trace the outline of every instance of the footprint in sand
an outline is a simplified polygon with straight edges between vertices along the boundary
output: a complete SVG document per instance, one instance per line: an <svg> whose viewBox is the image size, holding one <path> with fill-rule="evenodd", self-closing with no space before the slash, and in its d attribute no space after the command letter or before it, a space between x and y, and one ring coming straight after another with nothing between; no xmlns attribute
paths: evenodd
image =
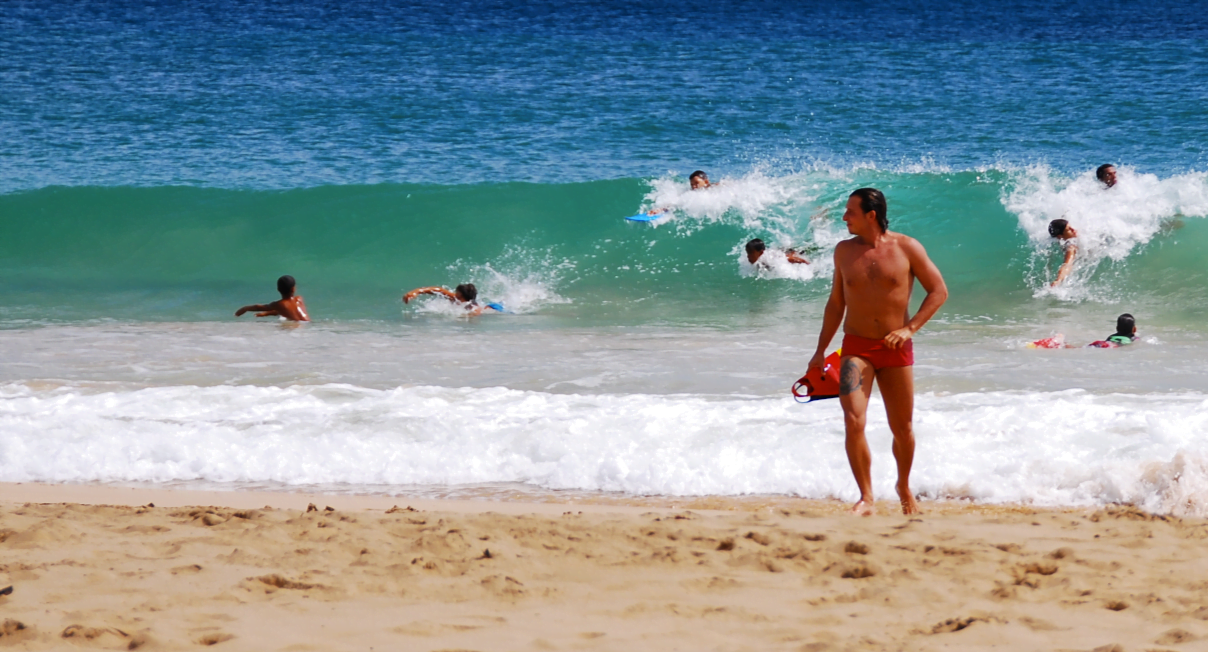
<svg viewBox="0 0 1208 652"><path fill-rule="evenodd" d="M112 627L97 628L80 625L69 625L61 634L62 638L92 646L133 650L137 649L147 642L146 636L141 633L128 633L120 629Z"/></svg>
<svg viewBox="0 0 1208 652"><path fill-rule="evenodd" d="M207 646L211 646L231 640L236 637L230 634L221 632L214 632L205 634L194 640L198 645Z"/></svg>
<svg viewBox="0 0 1208 652"><path fill-rule="evenodd" d="M854 541L851 541L845 544L844 551L845 553L852 554L867 555L871 549L865 544Z"/></svg>
<svg viewBox="0 0 1208 652"><path fill-rule="evenodd" d="M34 638L36 634L33 628L27 626L23 623L14 619L5 619L0 625L0 645L6 646L18 644L21 641L30 638Z"/></svg>
<svg viewBox="0 0 1208 652"><path fill-rule="evenodd" d="M1157 638L1154 642L1161 645L1170 645L1186 643L1196 640L1198 638L1190 632L1176 628L1165 632Z"/></svg>

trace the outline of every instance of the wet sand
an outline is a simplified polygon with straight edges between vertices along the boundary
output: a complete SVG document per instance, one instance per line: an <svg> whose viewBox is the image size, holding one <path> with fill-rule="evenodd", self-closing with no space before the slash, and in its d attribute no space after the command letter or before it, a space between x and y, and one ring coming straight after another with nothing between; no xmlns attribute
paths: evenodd
<svg viewBox="0 0 1208 652"><path fill-rule="evenodd" d="M924 502L922 517L904 518L886 501L875 518L853 518L839 502L785 499L627 499L563 502L426 500L256 492L208 492L0 483L0 588L12 584L13 594L0 597L0 645L23 649L286 650L624 650L1208 650L1208 522L1151 516L1129 506L1064 511Z"/></svg>

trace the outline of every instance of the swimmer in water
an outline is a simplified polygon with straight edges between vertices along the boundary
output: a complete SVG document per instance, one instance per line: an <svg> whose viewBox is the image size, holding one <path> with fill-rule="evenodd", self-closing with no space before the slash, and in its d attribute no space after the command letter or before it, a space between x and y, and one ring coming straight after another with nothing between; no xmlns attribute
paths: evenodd
<svg viewBox="0 0 1208 652"><path fill-rule="evenodd" d="M1100 348L1114 348L1131 344L1135 342L1137 338L1136 334L1137 330L1134 317L1128 313L1124 313L1117 318L1116 332L1103 340L1094 342L1086 346Z"/></svg>
<svg viewBox="0 0 1208 652"><path fill-rule="evenodd" d="M763 268L768 268L768 264L766 261L760 262L764 253L767 249L765 243L760 239L756 238L751 240L746 243L745 248L748 262L753 265ZM789 263L798 264L809 264L808 260L802 257L794 249L788 249L784 251L785 257Z"/></svg>
<svg viewBox="0 0 1208 652"><path fill-rule="evenodd" d="M1064 260L1058 271L1056 279L1051 283L1051 287L1055 287L1064 282L1072 270L1072 264L1077 254L1077 231L1064 219L1055 219L1049 224L1048 229L1051 237L1058 239L1064 251Z"/></svg>
<svg viewBox="0 0 1208 652"><path fill-rule="evenodd" d="M295 294L296 286L295 279L289 275L282 275L277 282L277 288L282 298L277 301L267 304L255 304L242 307L235 312L236 318L249 311L256 311L256 317L278 316L288 320L299 322L310 322L303 298Z"/></svg>
<svg viewBox="0 0 1208 652"><path fill-rule="evenodd" d="M706 173L700 170L696 170L690 174L689 179L690 189L694 191L702 189L707 189L716 184L711 184ZM647 215L654 215L672 210L668 208L656 208L647 211Z"/></svg>
<svg viewBox="0 0 1208 652"><path fill-rule="evenodd" d="M436 286L419 288L407 292L402 298L404 304L420 295L429 294L438 294L444 296L457 305L462 306L469 314L478 315L489 309L496 312L504 312L499 304L488 304L484 306L478 304L477 299L478 292L474 284L466 283L457 286L454 291L450 291L445 288Z"/></svg>
<svg viewBox="0 0 1208 652"><path fill-rule="evenodd" d="M1085 348L1116 348L1134 343L1137 339L1137 331L1135 318L1130 313L1123 313L1117 319L1116 332L1103 340L1095 341L1085 345ZM1059 333L1054 336L1033 342L1027 345L1030 349L1065 349L1084 348L1074 345L1065 343L1064 334Z"/></svg>
<svg viewBox="0 0 1208 652"><path fill-rule="evenodd" d="M1103 164L1097 168L1095 173L1096 177L1101 183L1105 184L1106 188L1112 188L1117 182L1117 175L1115 166L1111 164Z"/></svg>

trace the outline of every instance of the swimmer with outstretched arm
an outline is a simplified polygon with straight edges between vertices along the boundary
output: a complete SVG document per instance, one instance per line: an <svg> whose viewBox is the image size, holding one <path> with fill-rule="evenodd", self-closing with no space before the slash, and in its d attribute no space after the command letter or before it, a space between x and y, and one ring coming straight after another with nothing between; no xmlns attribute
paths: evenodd
<svg viewBox="0 0 1208 652"><path fill-rule="evenodd" d="M1050 287L1055 287L1063 283L1072 271L1073 262L1077 254L1078 249L1076 240L1078 233L1065 219L1055 219L1048 225L1048 230L1051 237L1058 239L1064 251L1064 260L1058 271L1056 279L1051 283Z"/></svg>
<svg viewBox="0 0 1208 652"><path fill-rule="evenodd" d="M475 315L482 314L484 310L488 309L498 312L502 312L502 307L497 304L489 304L482 306L477 303L478 292L474 284L466 283L457 286L453 292L445 288L433 286L414 289L406 293L402 298L404 303L408 303L417 296L426 294L433 295L443 295L456 305L463 306L468 313Z"/></svg>
<svg viewBox="0 0 1208 652"><path fill-rule="evenodd" d="M289 275L282 275L277 282L277 288L282 298L277 301L267 304L254 304L241 307L234 314L238 317L249 311L256 311L256 317L265 317L276 316L298 322L310 322L303 298L295 294L296 286L295 279Z"/></svg>
<svg viewBox="0 0 1208 652"><path fill-rule="evenodd" d="M751 240L746 243L745 248L748 262L753 265L758 265L763 255L767 248L764 242L760 239L756 238ZM783 252L788 263L799 264L809 264L808 260L802 257L794 249L788 249ZM765 260L764 266L766 266Z"/></svg>

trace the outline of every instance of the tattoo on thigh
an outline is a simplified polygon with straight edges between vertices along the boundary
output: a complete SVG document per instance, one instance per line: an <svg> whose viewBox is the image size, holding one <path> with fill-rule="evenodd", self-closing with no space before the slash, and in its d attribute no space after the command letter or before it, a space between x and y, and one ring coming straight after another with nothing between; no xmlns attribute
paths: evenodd
<svg viewBox="0 0 1208 652"><path fill-rule="evenodd" d="M859 367L855 364L854 360L850 358L842 362L840 376L840 394L845 396L850 394L861 387L862 383L862 377Z"/></svg>

